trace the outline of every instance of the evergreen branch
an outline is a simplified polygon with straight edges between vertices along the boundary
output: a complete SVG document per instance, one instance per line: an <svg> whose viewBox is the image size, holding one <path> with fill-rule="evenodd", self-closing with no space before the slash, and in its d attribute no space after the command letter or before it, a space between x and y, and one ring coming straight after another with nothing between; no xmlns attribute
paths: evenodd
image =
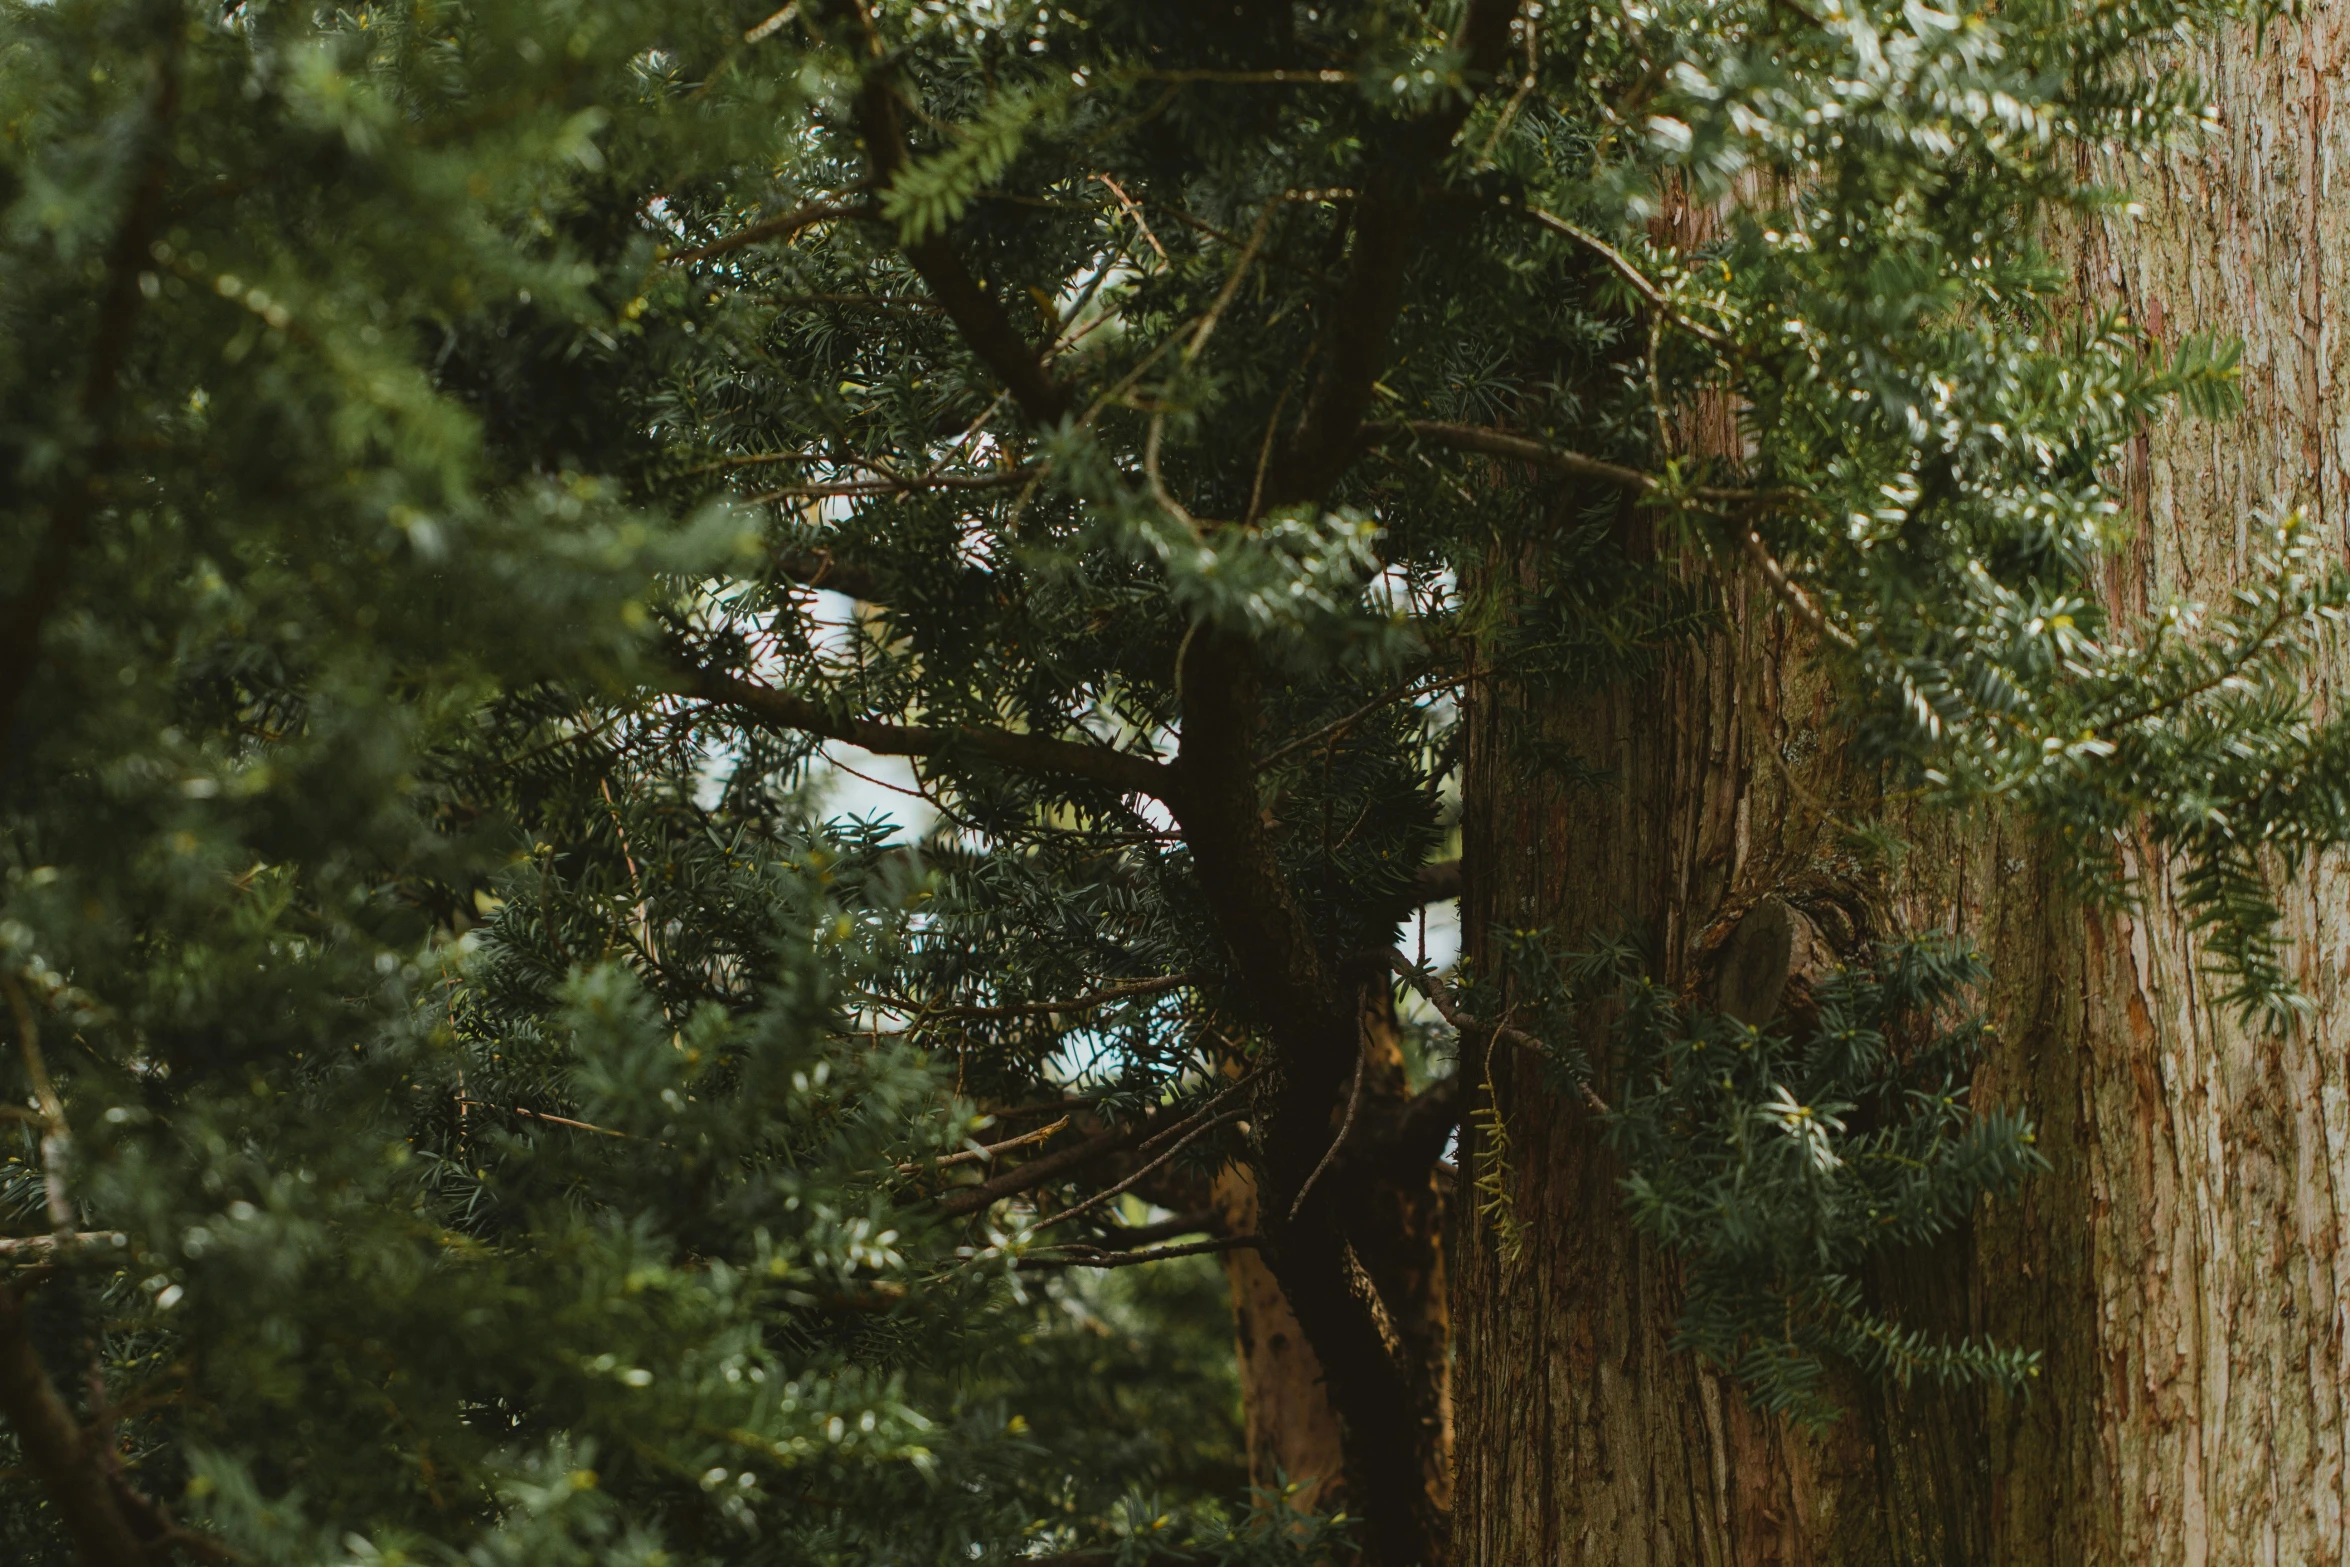
<svg viewBox="0 0 2350 1567"><path fill-rule="evenodd" d="M1543 1041L1506 1023L1489 1028L1466 1014L1452 988L1437 976L1415 964L1398 950L1389 949L1384 955L1391 969L1434 1007L1444 1022L1464 1038L1483 1032L1493 1039L1541 1054L1547 1054ZM1611 1113L1608 1104L1588 1083L1577 1083L1587 1107L1602 1116Z"/></svg>
<svg viewBox="0 0 2350 1567"><path fill-rule="evenodd" d="M823 223L842 220L879 221L880 215L873 207L824 202L807 205L788 213L748 225L701 246L662 256L664 265L684 265L719 257L772 238L796 236L799 231Z"/></svg>
<svg viewBox="0 0 2350 1567"><path fill-rule="evenodd" d="M1266 490L1268 508L1321 499L1355 459L1363 418L1387 359L1402 304L1404 274L1418 250L1428 177L1449 153L1479 94L1457 94L1366 147L1361 199L1355 205L1350 263L1319 341L1321 369ZM1469 0L1454 40L1471 81L1490 83L1505 63L1520 0Z"/></svg>
<svg viewBox="0 0 2350 1567"><path fill-rule="evenodd" d="M980 475L932 475L909 478L883 478L785 486L744 497L744 504L762 504L788 499L849 498L903 494L937 490L981 491L1017 487L1043 471L1042 465L1029 465Z"/></svg>
<svg viewBox="0 0 2350 1567"><path fill-rule="evenodd" d="M999 303L964 266L944 232L904 238L900 248L975 354L1011 393L1033 425L1056 426L1068 413L1068 394L1030 343L1021 336ZM855 119L872 167L875 185L887 192L907 170L910 162L886 51L870 16L856 0L837 0L828 10L848 12L863 38L867 56L864 78L855 101Z"/></svg>
<svg viewBox="0 0 2350 1567"><path fill-rule="evenodd" d="M1443 421L1403 421L1391 428L1445 447L1525 463L1578 478L1590 478L1646 495L1660 488L1660 481L1645 472L1497 430Z"/></svg>
<svg viewBox="0 0 2350 1567"><path fill-rule="evenodd" d="M1545 228L1582 245L1596 253L1668 322L1720 350L1728 351L1732 346L1730 339L1719 331L1691 319L1676 309L1669 297L1616 247L1577 225L1540 209L1503 201L1504 209L1521 213Z"/></svg>
<svg viewBox="0 0 2350 1567"><path fill-rule="evenodd" d="M1665 482L1646 472L1490 428L1444 421L1408 420L1385 427L1455 449L1523 462L1572 476L1595 479L1646 495L1666 492ZM1767 489L1694 485L1677 493L1720 506L1749 506L1800 500L1804 492L1786 487ZM1374 431L1371 438L1376 441L1382 432Z"/></svg>
<svg viewBox="0 0 2350 1567"><path fill-rule="evenodd" d="M1117 1241L1120 1247L1129 1250L1187 1235L1202 1233L1215 1234L1222 1228L1222 1216L1215 1209L1195 1209L1150 1224L1106 1227L1104 1234Z"/></svg>
<svg viewBox="0 0 2350 1567"><path fill-rule="evenodd" d="M949 1007L932 1010L907 998L876 996L870 998L887 1010L918 1013L923 1023L960 1018L1005 1018L1088 1011L1121 1001L1161 994L1195 982L1188 972L1148 979L1117 983L1080 997L1063 1000Z"/></svg>
<svg viewBox="0 0 2350 1567"><path fill-rule="evenodd" d="M1060 1224L1091 1211L1128 1191L1150 1174L1170 1162L1187 1147L1221 1126L1242 1118L1248 1113L1244 1108L1210 1116L1204 1110L1194 1117L1195 1122L1163 1152L1155 1155L1119 1181L1036 1225L1032 1233ZM1238 1084L1216 1102L1237 1091ZM1145 1143L1143 1151L1147 1152L1151 1145Z"/></svg>
<svg viewBox="0 0 2350 1567"><path fill-rule="evenodd" d="M41 1258L96 1247L119 1247L127 1244L127 1237L120 1231L81 1231L60 1235L56 1233L18 1237L0 1237L0 1258L14 1259L20 1257Z"/></svg>
<svg viewBox="0 0 2350 1567"><path fill-rule="evenodd" d="M22 1297L12 1286L0 1281L0 1406L25 1456L86 1567L160 1567L161 1553L151 1553L122 1504L108 1453L78 1423L56 1387L35 1348Z"/></svg>
<svg viewBox="0 0 2350 1567"><path fill-rule="evenodd" d="M1139 1140L1150 1127L1149 1122L1135 1121L1103 1129L1070 1147L1035 1158L980 1183L950 1190L937 1197L936 1210L943 1215L953 1217L981 1211L996 1202L1020 1194L1067 1175Z"/></svg>
<svg viewBox="0 0 2350 1567"><path fill-rule="evenodd" d="M528 1120L584 1131L611 1138L631 1140L631 1134L580 1120L551 1114L517 1106L499 1105L471 1099L459 1099L458 1104L468 1108L482 1108Z"/></svg>
<svg viewBox="0 0 2350 1567"><path fill-rule="evenodd" d="M1422 669L1398 682L1359 708L1307 734L1280 745L1257 762L1256 767L1259 772L1268 770L1299 751L1322 742L1333 742L1363 720L1399 699L1428 693L1458 683L1450 677L1423 690L1422 683L1428 679L1426 670Z"/></svg>
<svg viewBox="0 0 2350 1567"><path fill-rule="evenodd" d="M1156 1247L1138 1251L1106 1252L1091 1248L1058 1247L1054 1250L1081 1250L1088 1255L1036 1258L1023 1256L1015 1265L1015 1271L1034 1271L1073 1267L1096 1268L1116 1268L1140 1265L1179 1257L1262 1247L1264 1240L1257 1236L1237 1236Z"/></svg>
<svg viewBox="0 0 2350 1567"><path fill-rule="evenodd" d="M1253 1073L1222 1090L1197 1109L1170 1116L1164 1123L1144 1117L1105 1129L1071 1147L1033 1160L976 1185L958 1188L940 1196L936 1205L942 1214L959 1215L983 1209L997 1201L1044 1185L1111 1153L1139 1143L1138 1151L1147 1155L1168 1137L1185 1137L1255 1079Z"/></svg>
<svg viewBox="0 0 2350 1567"><path fill-rule="evenodd" d="M877 602L882 598L878 574L862 566L842 563L828 547L809 550L778 551L772 558L778 575L803 587L838 592L860 602Z"/></svg>
<svg viewBox="0 0 2350 1567"><path fill-rule="evenodd" d="M684 689L687 695L738 711L763 724L854 744L877 755L934 756L968 753L1017 772L1074 779L1163 799L1174 781L1170 767L1116 750L999 728L970 726L937 728L849 717L816 701L710 669L690 671Z"/></svg>
<svg viewBox="0 0 2350 1567"><path fill-rule="evenodd" d="M1072 1117L1065 1113L1061 1118L1042 1127L996 1144L963 1149L925 1163L919 1161L899 1164L895 1168L900 1175L913 1175L926 1169L941 1170L976 1162L990 1162L1004 1153L1049 1140L1069 1125Z"/></svg>
<svg viewBox="0 0 2350 1567"><path fill-rule="evenodd" d="M1742 546L1774 592L1815 632L1849 650L1857 648L1858 643L1852 635L1829 620L1805 591L1792 581L1753 527L1739 527Z"/></svg>

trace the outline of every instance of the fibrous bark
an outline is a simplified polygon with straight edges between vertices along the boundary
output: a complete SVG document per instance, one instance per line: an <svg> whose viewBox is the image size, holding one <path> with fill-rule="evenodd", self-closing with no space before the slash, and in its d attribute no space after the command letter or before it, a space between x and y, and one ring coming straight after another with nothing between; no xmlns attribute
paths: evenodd
<svg viewBox="0 0 2350 1567"><path fill-rule="evenodd" d="M1749 1412L1734 1384L1668 1347L1678 1303L1672 1259L1632 1236L1593 1117L1499 1050L1492 1089L1508 1133L1506 1187L1523 1242L1512 1260L1488 1223L1470 1222L1456 1249L1459 1431L1456 1564L2325 1563L2343 1560L2350 1347L2350 1071L2339 1048L2350 1013L2350 879L2323 864L2283 898L2310 1017L2289 1031L2245 1023L2222 1008L2165 866L2133 847L2142 908L2101 914L2069 902L2024 828L1992 818L1909 822L1915 849L1890 876L1852 861L1822 817L1869 802L1835 744L1785 613L1754 585L1730 591L1732 628L1707 646L1609 694L1563 698L1488 681L1471 701L1465 908L1472 959L1492 963L1500 929L1546 925L1566 940L1628 925L1666 978L1695 992L1716 985L1726 936L1760 900L1818 895L1858 909L1877 935L1955 928L1989 955L1999 1039L1975 1093L2032 1116L2051 1169L1953 1243L1888 1264L1870 1287L1905 1322L2041 1348L2045 1369L2031 1398L1847 1383L1851 1413L1818 1439ZM2342 5L2330 4L2184 61L2214 82L2225 126L2208 146L2125 172L2149 209L2056 237L2077 265L2084 306L2121 303L2166 346L2197 329L2244 338L2246 412L2218 423L2179 419L2147 433L2122 481L2137 530L2102 584L2117 612L2136 613L2175 594L2216 600L2247 571L2247 538L2263 508L2298 504L2331 537L2350 515L2334 396L2349 237L2329 185L2350 133L2334 94L2345 63ZM1612 777L1605 786L1550 787L1534 761L1563 743ZM1481 1135L1465 1160L1499 1152Z"/></svg>

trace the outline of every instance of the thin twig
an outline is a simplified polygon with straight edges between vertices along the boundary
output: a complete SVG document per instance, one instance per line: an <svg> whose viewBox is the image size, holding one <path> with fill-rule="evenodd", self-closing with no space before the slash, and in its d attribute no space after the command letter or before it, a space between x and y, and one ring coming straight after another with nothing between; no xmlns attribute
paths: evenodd
<svg viewBox="0 0 2350 1567"><path fill-rule="evenodd" d="M578 1120L537 1111L517 1106L504 1106L461 1098L458 1103L463 1106L489 1109L522 1118L584 1131L616 1139L633 1140L631 1134Z"/></svg>
<svg viewBox="0 0 2350 1567"><path fill-rule="evenodd" d="M1392 969L1433 1006L1446 1024L1464 1037L1483 1030L1483 1025L1463 1014L1451 989L1437 976L1414 964L1399 951L1390 948L1384 955ZM1540 1040L1504 1022L1491 1030L1492 1040L1539 1052L1544 1048ZM1610 1114L1608 1103L1588 1084L1579 1082L1578 1086L1587 1107L1601 1114Z"/></svg>
<svg viewBox="0 0 2350 1567"><path fill-rule="evenodd" d="M821 223L846 219L870 219L878 216L874 208L827 203L811 204L779 216L751 224L702 246L667 255L661 259L666 265L681 265L715 258L770 238L795 234L800 230Z"/></svg>
<svg viewBox="0 0 2350 1567"><path fill-rule="evenodd" d="M1038 1271L1073 1267L1096 1268L1116 1268L1139 1265L1179 1257L1261 1247L1265 1243L1259 1236L1239 1236L1170 1245L1129 1252L1104 1252L1082 1247L1091 1255L1038 1257L1023 1257L1015 1265L1016 1271ZM1056 1247L1055 1251L1081 1249Z"/></svg>
<svg viewBox="0 0 2350 1567"><path fill-rule="evenodd" d="M1097 172L1092 177L1108 188L1163 263L1169 260L1167 253L1149 227L1139 207L1119 184L1109 175Z"/></svg>
<svg viewBox="0 0 2350 1567"><path fill-rule="evenodd" d="M1146 1176L1169 1162L1185 1148L1209 1132L1229 1122L1245 1116L1246 1109L1227 1112L1202 1121L1155 1158L1150 1159L1121 1181L1034 1226L1031 1233L1037 1233L1097 1208L1130 1189Z"/></svg>
<svg viewBox="0 0 2350 1567"><path fill-rule="evenodd" d="M1236 295L1254 261L1267 233L1275 204L1269 200L1261 209L1257 223L1248 238L1231 272L1211 307L1194 332L1184 356L1187 364L1197 359L1214 331L1223 313Z"/></svg>
<svg viewBox="0 0 2350 1567"><path fill-rule="evenodd" d="M785 486L743 498L745 504L761 504L788 499L842 498L891 495L931 490L986 490L1015 487L1043 470L1041 464L976 475L937 475L925 478L893 478Z"/></svg>
<svg viewBox="0 0 2350 1567"><path fill-rule="evenodd" d="M1828 620L1804 590L1790 579L1782 566L1771 554L1757 531L1750 527L1742 528L1744 549L1778 597L1788 604L1814 631L1849 650L1857 648L1858 643L1852 635Z"/></svg>
<svg viewBox="0 0 2350 1567"><path fill-rule="evenodd" d="M1191 974L1180 973L1151 979L1117 983L1087 995L1071 999L984 1006L970 1006L939 1009L929 1014L932 1019L1017 1017L1089 1010L1119 1001L1163 993L1193 983ZM882 1003L887 1010L916 1010L910 998L873 997L867 998Z"/></svg>
<svg viewBox="0 0 2350 1567"><path fill-rule="evenodd" d="M1019 1148L1048 1140L1071 1124L1072 1116L1065 1113L1057 1120L1043 1127L999 1143L963 1149L924 1164L920 1161L900 1164L895 1168L900 1175L911 1175L927 1169L940 1170L976 1162L992 1162L996 1157Z"/></svg>
<svg viewBox="0 0 2350 1567"><path fill-rule="evenodd" d="M1357 1059L1351 1087L1343 1116L1337 1132L1294 1199L1288 1215L1288 1223L1295 1224L1316 1184L1335 1159L1351 1133L1360 1104L1369 1053L1362 1039L1358 1038Z"/></svg>
<svg viewBox="0 0 2350 1567"><path fill-rule="evenodd" d="M1429 672L1423 669L1391 687L1360 708L1305 735L1283 744L1259 759L1255 765L1260 772L1272 767L1296 752L1344 732L1381 709L1408 695L1425 694L1416 689L1429 679ZM1438 690L1459 682L1449 677L1430 689Z"/></svg>
<svg viewBox="0 0 2350 1567"><path fill-rule="evenodd" d="M1629 285L1670 322L1718 349L1727 350L1733 346L1727 335L1687 317L1676 308L1668 297L1623 252L1591 232L1541 209L1505 202L1506 209L1520 212L1546 229L1571 239L1600 255Z"/></svg>
<svg viewBox="0 0 2350 1567"><path fill-rule="evenodd" d="M0 1257L47 1257L60 1252L101 1246L110 1248L127 1246L127 1235L117 1231L81 1231L63 1235L51 1234L20 1237L0 1237Z"/></svg>
<svg viewBox="0 0 2350 1567"><path fill-rule="evenodd" d="M71 1136L65 1110L45 1066L37 1019L16 975L0 971L0 981L17 1030L19 1047L39 1108L44 1130L40 1145L43 1165L45 1204L58 1244L64 1245L77 1227L67 1188L71 1151Z"/></svg>

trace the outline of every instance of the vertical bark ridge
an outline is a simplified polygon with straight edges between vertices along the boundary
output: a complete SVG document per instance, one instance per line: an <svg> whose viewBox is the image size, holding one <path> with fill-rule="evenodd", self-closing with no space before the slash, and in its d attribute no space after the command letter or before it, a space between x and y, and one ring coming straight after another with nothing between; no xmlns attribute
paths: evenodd
<svg viewBox="0 0 2350 1567"><path fill-rule="evenodd" d="M2221 1011L2169 867L2138 845L2139 909L2099 915L2070 904L2028 835L2012 821L1912 821L1914 848L1885 903L1894 929L1956 929L1987 950L1999 1043L1977 1078L1978 1096L2031 1114L2053 1169L1981 1215L1964 1243L1884 1269L1872 1285L1902 1318L2042 1348L2044 1370L2030 1399L1856 1386L1845 1426L1816 1442L1743 1413L1736 1390L1665 1349L1674 1303L1669 1266L1624 1233L1608 1166L1578 1108L1523 1091L1508 1105L1529 1254L1515 1274L1473 1223L1460 1243L1460 1563L1991 1563L2187 1567L2343 1562L2350 1497L2350 1282L2343 1246L2350 1189L2350 874L2331 858L2283 897L2297 978L2316 1008L2296 1031L2264 1032ZM2242 578L2262 508L2297 503L2344 553L2350 434L2333 403L2347 341L2337 319L2350 245L2333 174L2350 150L2340 99L2345 6L2333 0L2174 62L2215 85L2225 128L2207 145L2122 171L2145 197L2145 219L2106 218L2051 236L2076 268L2083 305L2122 304L2167 348L2197 329L2243 337L2245 413L2217 424L2178 417L2147 433L2115 479L2141 529L2104 573L2111 607L2132 614L2177 592L2213 600ZM1767 749L1829 795L1833 759L1802 759L1825 716L1782 644L1750 624L1628 696L1568 703L1498 686L1473 705L1466 874L1472 951L1498 926L1548 923L1570 934L1626 908L1665 967L1689 963L1711 899L1731 903L1819 855ZM1539 798L1522 746L1529 734L1572 739L1620 782L1586 799ZM1725 713L1716 675L1724 660L1762 658L1761 702ZM1736 796L1735 848L1723 858L1720 790ZM2332 701L2346 671L2337 662L2319 676Z"/></svg>

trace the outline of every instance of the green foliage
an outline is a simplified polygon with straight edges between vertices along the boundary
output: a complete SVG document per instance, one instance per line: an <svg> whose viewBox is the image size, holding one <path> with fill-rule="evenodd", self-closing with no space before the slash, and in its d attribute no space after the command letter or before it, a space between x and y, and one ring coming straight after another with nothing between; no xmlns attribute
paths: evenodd
<svg viewBox="0 0 2350 1567"><path fill-rule="evenodd" d="M1610 1056L1621 1063L1608 1133L1629 1171L1624 1187L1634 1223L1682 1259L1686 1298L1679 1342L1740 1377L1757 1406L1815 1424L1834 1420L1841 1407L1824 1384L1825 1358L1906 1383L1916 1375L1991 1383L2019 1392L2037 1372L2039 1352L1906 1330L1867 1304L1868 1263L1879 1256L1928 1244L1963 1224L1980 1196L2006 1196L2044 1163L2028 1123L2003 1110L1975 1111L1968 1084L1987 1038L1981 1018L1958 1011L1987 976L1979 957L1945 938L1884 947L1872 967L1839 971L1818 986L1816 1016L1797 1029L1776 1022L1760 1030L1720 1014L1697 1011L1641 976L1629 953L1602 951L1576 964L1583 986L1613 988Z"/></svg>

